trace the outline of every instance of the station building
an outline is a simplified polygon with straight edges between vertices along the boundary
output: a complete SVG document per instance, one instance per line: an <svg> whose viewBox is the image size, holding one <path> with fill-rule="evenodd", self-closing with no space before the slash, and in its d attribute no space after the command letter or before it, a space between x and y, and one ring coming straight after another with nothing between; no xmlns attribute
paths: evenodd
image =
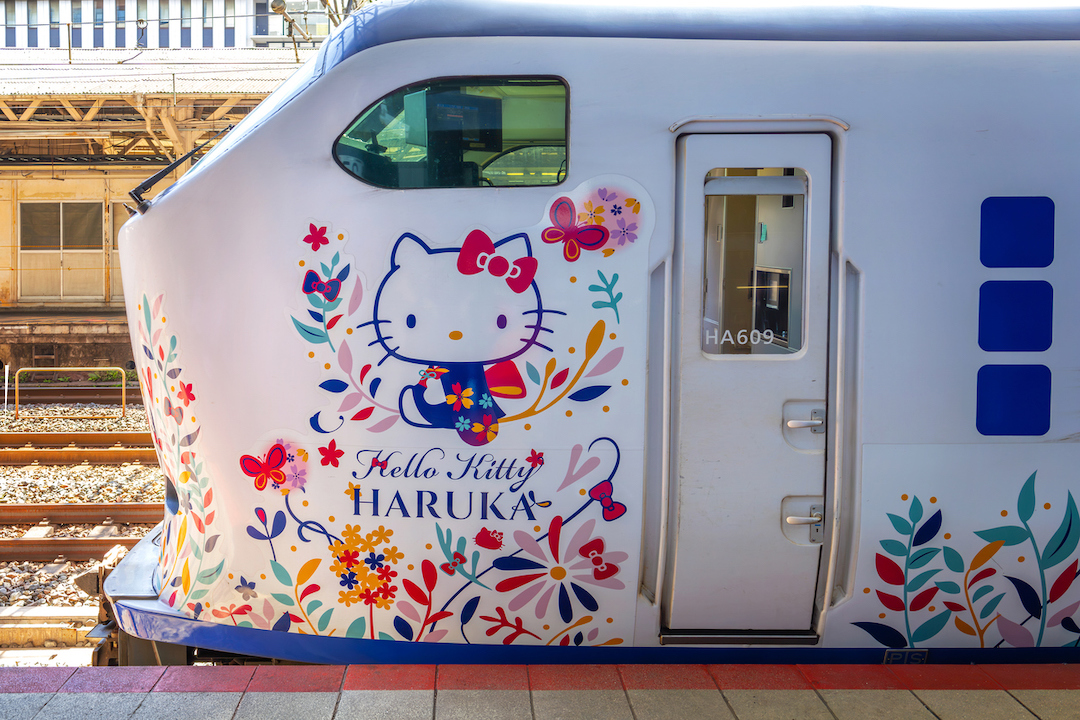
<svg viewBox="0 0 1080 720"><path fill-rule="evenodd" d="M124 283L117 255L116 234L129 216L129 191L197 146L212 141L238 122L315 51L290 43L267 47L163 48L121 46L96 48L0 48L0 362L14 369L26 367L125 366L132 357L124 309ZM147 199L162 191L192 165L188 160L153 187ZM124 0L109 0L104 6L114 8ZM16 41L28 31L17 26Z"/></svg>

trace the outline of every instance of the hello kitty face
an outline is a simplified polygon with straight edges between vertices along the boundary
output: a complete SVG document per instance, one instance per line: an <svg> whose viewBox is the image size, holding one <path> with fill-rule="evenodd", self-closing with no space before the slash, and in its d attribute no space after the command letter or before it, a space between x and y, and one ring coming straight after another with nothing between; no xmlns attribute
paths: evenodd
<svg viewBox="0 0 1080 720"><path fill-rule="evenodd" d="M376 295L373 320L379 344L386 350L387 356L418 364L474 363L493 364L516 357L538 342L543 312L539 290L533 280L537 265L526 234L515 234L494 244L484 232L474 229L461 248L432 249L413 234L403 234L393 248L390 272L384 277Z"/></svg>

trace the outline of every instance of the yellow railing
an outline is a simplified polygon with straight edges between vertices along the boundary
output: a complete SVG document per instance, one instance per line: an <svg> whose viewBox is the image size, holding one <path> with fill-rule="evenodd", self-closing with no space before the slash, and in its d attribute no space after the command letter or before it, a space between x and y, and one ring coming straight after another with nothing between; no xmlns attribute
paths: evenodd
<svg viewBox="0 0 1080 720"><path fill-rule="evenodd" d="M114 419L126 417L126 375L124 369L117 367L32 367L30 368L21 368L16 371L14 380L15 394L15 412L14 419L18 420L20 416L19 411L19 377L21 373L28 372L90 372L115 371L119 374L122 393L121 415L24 415L23 418L34 419L52 419L59 418L82 419Z"/></svg>

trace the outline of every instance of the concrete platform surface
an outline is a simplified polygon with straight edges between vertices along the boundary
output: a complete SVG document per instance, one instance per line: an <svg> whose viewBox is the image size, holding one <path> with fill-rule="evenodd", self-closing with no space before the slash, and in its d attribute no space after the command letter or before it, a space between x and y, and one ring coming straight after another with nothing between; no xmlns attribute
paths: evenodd
<svg viewBox="0 0 1080 720"><path fill-rule="evenodd" d="M599 665L547 666L391 665L310 666L265 665L261 666L135 667L0 667L0 718L17 720L101 717L109 720L187 718L282 720L308 719L435 720L495 718L513 720L658 720L694 718L725 720L782 720L820 718L827 720L967 720L1080 718L1080 665L941 665L931 666L811 665Z"/></svg>

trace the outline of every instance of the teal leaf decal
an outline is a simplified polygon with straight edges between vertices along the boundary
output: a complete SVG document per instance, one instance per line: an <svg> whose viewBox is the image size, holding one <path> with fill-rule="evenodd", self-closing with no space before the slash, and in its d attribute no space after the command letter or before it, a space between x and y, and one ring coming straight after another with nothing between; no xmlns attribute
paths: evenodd
<svg viewBox="0 0 1080 720"><path fill-rule="evenodd" d="M973 603L976 602L986 595L993 591L993 585L984 585L976 590L973 594L971 599Z"/></svg>
<svg viewBox="0 0 1080 720"><path fill-rule="evenodd" d="M852 624L867 632L878 642L887 647L896 649L907 647L907 642L903 635L898 631L890 626L874 622L856 622Z"/></svg>
<svg viewBox="0 0 1080 720"><path fill-rule="evenodd" d="M359 617L351 623L346 631L345 636L351 638L363 638L366 630L366 617Z"/></svg>
<svg viewBox="0 0 1080 720"><path fill-rule="evenodd" d="M943 549L943 554L944 560L948 569L954 572L964 572L964 562L962 557L957 551L950 547L946 546Z"/></svg>
<svg viewBox="0 0 1080 720"><path fill-rule="evenodd" d="M911 534L912 528L908 522L902 518L894 514L889 513L888 516L893 526L896 530L899 533L906 536Z"/></svg>
<svg viewBox="0 0 1080 720"><path fill-rule="evenodd" d="M222 570L224 565L224 558L217 566L211 569L204 571L197 576L199 580L204 583L209 583L213 581Z"/></svg>
<svg viewBox="0 0 1080 720"><path fill-rule="evenodd" d="M909 508L909 518L912 524L913 525L919 522L923 515L923 506L917 497L914 497Z"/></svg>
<svg viewBox="0 0 1080 720"><path fill-rule="evenodd" d="M610 283L602 272L598 271L598 276L603 286L592 284L587 288L592 292L604 293L607 297L607 300L600 300L592 302L592 307L597 309L608 308L613 310L615 314L617 325L620 321L619 313L617 306L624 294L620 292L615 293L615 286L618 281L619 277L618 273L613 274Z"/></svg>
<svg viewBox="0 0 1080 720"><path fill-rule="evenodd" d="M957 583L950 581L943 581L935 583L935 584L941 591L950 594L958 594L962 591L960 587Z"/></svg>
<svg viewBox="0 0 1080 720"><path fill-rule="evenodd" d="M286 606L293 606L294 604L292 597L286 594L278 593L271 593L272 597L280 603Z"/></svg>
<svg viewBox="0 0 1080 720"><path fill-rule="evenodd" d="M188 597L188 601L195 601L200 599L209 593L209 589L204 588L197 590L193 591Z"/></svg>
<svg viewBox="0 0 1080 720"><path fill-rule="evenodd" d="M396 639L389 634L385 632L378 632L378 640L384 640L393 641Z"/></svg>
<svg viewBox="0 0 1080 720"><path fill-rule="evenodd" d="M901 557L905 556L907 553L907 549L905 545L899 541L892 539L887 539L879 542L884 550L891 555Z"/></svg>
<svg viewBox="0 0 1080 720"><path fill-rule="evenodd" d="M322 601L318 600L313 600L306 609L306 613L310 616L314 614L317 609L323 605Z"/></svg>
<svg viewBox="0 0 1080 720"><path fill-rule="evenodd" d="M294 325L304 339L314 344L319 344L328 342L328 335L321 329L311 327L300 322L295 318L291 318Z"/></svg>
<svg viewBox="0 0 1080 720"><path fill-rule="evenodd" d="M976 535L989 543L1000 541L1004 542L1005 546L1011 546L1021 544L1029 539L1029 534L1027 530L1021 527L1011 526L1003 526L974 532Z"/></svg>
<svg viewBox="0 0 1080 720"><path fill-rule="evenodd" d="M931 618L916 629L912 635L912 642L922 642L930 639L940 632L948 621L953 612L947 610Z"/></svg>
<svg viewBox="0 0 1080 720"><path fill-rule="evenodd" d="M907 584L906 589L907 592L915 592L925 585L931 578L941 571L940 569L933 569L922 573L914 578Z"/></svg>
<svg viewBox="0 0 1080 720"><path fill-rule="evenodd" d="M541 383L541 379L539 373L535 367L530 363L526 361L526 370L529 377L534 383L538 385Z"/></svg>
<svg viewBox="0 0 1080 720"><path fill-rule="evenodd" d="M1068 559L1076 548L1080 537L1080 516L1071 492L1069 492L1065 514L1059 527L1045 547L1042 561L1043 569L1048 569Z"/></svg>
<svg viewBox="0 0 1080 720"><path fill-rule="evenodd" d="M1035 492L1035 483L1036 473L1033 472L1023 486L1018 498L1017 509L1020 519L1025 523L1030 520L1034 512L1036 499Z"/></svg>
<svg viewBox="0 0 1080 720"><path fill-rule="evenodd" d="M992 614L1000 602L1005 597L1005 593L1001 593L990 600L980 612L980 619L985 619Z"/></svg>
<svg viewBox="0 0 1080 720"><path fill-rule="evenodd" d="M287 570L279 563L271 559L271 566L275 576L279 582L288 587L292 587L293 584L291 576Z"/></svg>
<svg viewBox="0 0 1080 720"><path fill-rule="evenodd" d="M330 608L325 612L323 613L319 620L318 624L318 628L319 632L325 631L329 624L332 615L334 611L334 608Z"/></svg>
<svg viewBox="0 0 1080 720"><path fill-rule="evenodd" d="M941 551L937 548L926 548L914 554L909 561L909 568L916 569L926 565Z"/></svg>

